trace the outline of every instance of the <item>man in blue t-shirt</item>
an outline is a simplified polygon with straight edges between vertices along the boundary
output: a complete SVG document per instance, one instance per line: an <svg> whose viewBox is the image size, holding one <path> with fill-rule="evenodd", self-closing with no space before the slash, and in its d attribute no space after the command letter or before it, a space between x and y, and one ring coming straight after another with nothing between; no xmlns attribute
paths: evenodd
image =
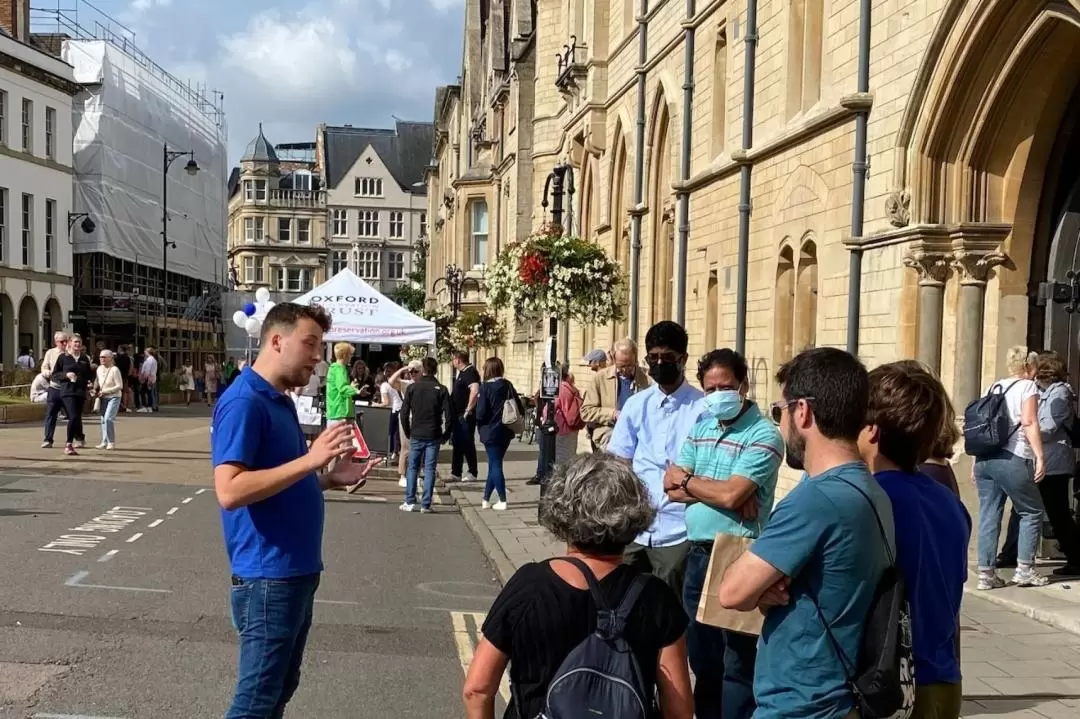
<svg viewBox="0 0 1080 719"><path fill-rule="evenodd" d="M888 565L894 543L892 506L859 457L857 442L866 412L868 393L867 371L857 358L837 348L816 348L802 352L780 368L775 378L782 387L782 399L772 405L772 414L784 437L787 464L795 469L805 469L807 475L777 506L758 539L725 573L718 598L723 606L748 611L757 607L767 611L755 665L754 691L757 708L753 719L844 719L855 706L845 666L855 666L874 592ZM829 634L845 656L841 659Z"/></svg>
<svg viewBox="0 0 1080 719"><path fill-rule="evenodd" d="M353 451L350 425L343 423L325 431L308 447L291 398L284 393L286 389L306 385L322 353L323 334L330 329L330 317L322 308L283 303L272 308L263 322L259 355L253 366L244 370L216 405L211 431L215 490L220 506L225 542L230 561L232 618L240 637L240 655L236 691L226 719L278 718L297 687L306 639L311 624L314 597L323 567L321 552L324 512L322 490L361 483L376 462L361 466L345 459L322 476L316 473Z"/></svg>
<svg viewBox="0 0 1080 719"><path fill-rule="evenodd" d="M926 460L942 429L949 399L940 381L921 365L909 361L880 365L869 374L870 394L866 423L859 440L860 453L891 500L896 518L897 561L905 578L910 603L916 690L913 718L958 719L962 703L961 671L958 652L959 617L963 588L968 572L967 552L972 522L960 499L947 488L917 471L917 465Z"/></svg>

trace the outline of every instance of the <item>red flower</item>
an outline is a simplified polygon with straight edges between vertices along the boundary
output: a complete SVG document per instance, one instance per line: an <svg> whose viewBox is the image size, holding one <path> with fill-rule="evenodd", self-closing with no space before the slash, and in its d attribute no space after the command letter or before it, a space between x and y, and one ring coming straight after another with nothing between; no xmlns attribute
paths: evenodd
<svg viewBox="0 0 1080 719"><path fill-rule="evenodd" d="M545 284L548 280L548 268L544 258L537 254L531 253L524 256L521 261L519 269L519 277L523 283L530 285Z"/></svg>

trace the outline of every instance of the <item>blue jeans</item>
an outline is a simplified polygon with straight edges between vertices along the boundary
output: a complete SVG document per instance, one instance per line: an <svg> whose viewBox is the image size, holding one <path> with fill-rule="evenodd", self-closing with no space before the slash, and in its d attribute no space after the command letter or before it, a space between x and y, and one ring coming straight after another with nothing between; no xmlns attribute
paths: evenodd
<svg viewBox="0 0 1080 719"><path fill-rule="evenodd" d="M121 398L119 395L114 397L101 397L101 433L102 441L110 444L115 442L115 419L119 410Z"/></svg>
<svg viewBox="0 0 1080 719"><path fill-rule="evenodd" d="M509 440L500 440L484 444L488 462L487 478L483 494L483 500L489 500L493 492L497 493L499 501L506 501L506 489L503 465L504 458L509 446Z"/></svg>
<svg viewBox="0 0 1080 719"><path fill-rule="evenodd" d="M689 550L683 587L684 606L691 619L687 633L687 641L690 666L696 678L694 693L695 715L698 719L749 719L755 710L753 683L758 637L702 624L695 620L711 554L711 546L693 541Z"/></svg>
<svg viewBox="0 0 1080 719"><path fill-rule="evenodd" d="M978 566L980 570L994 569L1005 502L1008 497L1020 516L1019 540L1017 558L1021 564L1033 564L1039 543L1044 512L1043 502L1038 487L1034 481L1034 463L1003 450L995 455L977 459L974 465L975 477L980 506L978 536Z"/></svg>
<svg viewBox="0 0 1080 719"><path fill-rule="evenodd" d="M300 671L306 642L312 621L314 597L320 581L319 574L286 579L234 579L231 594L232 619L241 640L237 683L233 701L224 719L279 719L284 716L285 707L299 685Z"/></svg>
<svg viewBox="0 0 1080 719"><path fill-rule="evenodd" d="M405 500L406 504L414 505L416 501L417 483L421 459L423 457L425 476L421 507L430 508L432 503L436 474L436 467L440 445L439 440L429 440L414 438L410 440L408 461L406 477L406 493Z"/></svg>

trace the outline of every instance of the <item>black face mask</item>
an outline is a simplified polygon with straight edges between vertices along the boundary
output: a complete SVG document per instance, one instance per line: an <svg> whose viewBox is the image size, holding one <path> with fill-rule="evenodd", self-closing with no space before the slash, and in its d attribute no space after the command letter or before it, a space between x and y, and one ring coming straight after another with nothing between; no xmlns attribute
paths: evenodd
<svg viewBox="0 0 1080 719"><path fill-rule="evenodd" d="M664 362L660 362L649 366L649 375L659 386L670 386L679 382L682 377L684 370L684 366L678 363Z"/></svg>

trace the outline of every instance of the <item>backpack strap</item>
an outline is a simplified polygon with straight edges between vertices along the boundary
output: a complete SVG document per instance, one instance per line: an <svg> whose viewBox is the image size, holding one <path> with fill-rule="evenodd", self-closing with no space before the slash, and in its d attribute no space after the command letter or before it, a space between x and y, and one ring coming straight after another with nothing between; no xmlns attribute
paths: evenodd
<svg viewBox="0 0 1080 719"><path fill-rule="evenodd" d="M599 583L595 575L587 564L581 560L574 557L565 556L556 558L562 561L568 562L577 568L586 580L589 590L599 613L610 612L609 608L600 589Z"/></svg>
<svg viewBox="0 0 1080 719"><path fill-rule="evenodd" d="M615 611L610 614L611 626L607 628L611 636L620 636L625 630L627 621L648 580L648 575L640 574L634 578Z"/></svg>
<svg viewBox="0 0 1080 719"><path fill-rule="evenodd" d="M605 639L609 640L621 635L625 630L627 620L641 594L648 579L646 575L640 575L636 576L624 594L618 605L613 611L608 605L600 589L599 583L591 569L586 563L574 557L559 557L563 561L569 562L579 570L587 581L591 595L597 608L597 633Z"/></svg>

